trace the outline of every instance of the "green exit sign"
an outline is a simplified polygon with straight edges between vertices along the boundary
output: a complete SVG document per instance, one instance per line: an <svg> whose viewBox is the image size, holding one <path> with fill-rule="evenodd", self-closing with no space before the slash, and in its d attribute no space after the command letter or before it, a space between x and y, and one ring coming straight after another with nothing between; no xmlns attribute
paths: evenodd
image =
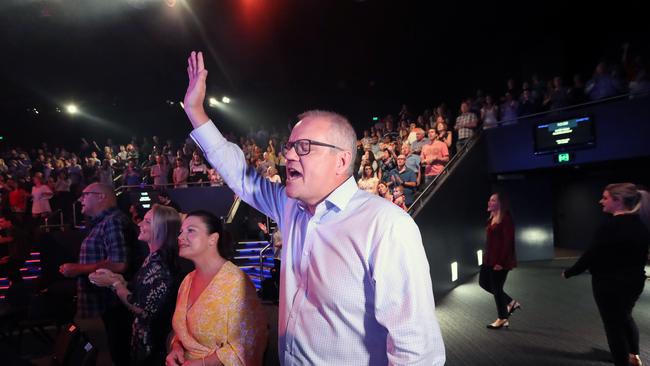
<svg viewBox="0 0 650 366"><path fill-rule="evenodd" d="M555 162L559 164L566 164L571 163L574 161L574 157L573 153L567 152L563 152L555 154Z"/></svg>

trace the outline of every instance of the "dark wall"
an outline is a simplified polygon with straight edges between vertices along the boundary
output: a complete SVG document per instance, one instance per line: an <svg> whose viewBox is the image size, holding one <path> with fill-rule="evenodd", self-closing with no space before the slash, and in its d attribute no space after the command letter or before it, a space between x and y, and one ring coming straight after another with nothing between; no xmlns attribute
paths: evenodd
<svg viewBox="0 0 650 366"><path fill-rule="evenodd" d="M561 185L556 185L555 210L555 223L556 243L557 247L581 250L586 250L592 241L595 230L605 216L598 202L601 196L603 188L609 183L606 179L600 178L591 178L593 179L567 180Z"/></svg>
<svg viewBox="0 0 650 366"><path fill-rule="evenodd" d="M559 247L584 250L590 245L597 227L608 215L603 213L599 201L606 185L613 183L630 182L648 187L650 183L650 157L636 159L630 159L623 161L615 161L575 167L571 169L556 169L553 173L551 182L553 199L555 207L555 245Z"/></svg>
<svg viewBox="0 0 650 366"><path fill-rule="evenodd" d="M484 140L480 140L476 146L470 151L464 160L459 163L437 191L415 218L421 232L424 246L430 266L430 270L434 288L436 295L444 294L455 286L475 274L478 270L476 250L483 248L485 243L486 204L491 191L487 170ZM454 261L458 262L458 274L459 278L457 282L451 282L451 273L450 264Z"/></svg>
<svg viewBox="0 0 650 366"><path fill-rule="evenodd" d="M518 175L507 177L502 177L496 182L495 187L498 191L507 195L510 202L511 210L515 226L515 238L516 252L518 261L525 261L549 259L554 258L554 249L553 202L551 189L545 177L538 179L532 178L525 175Z"/></svg>
<svg viewBox="0 0 650 366"><path fill-rule="evenodd" d="M518 260L526 260L552 258L552 246L580 250L586 250L592 241L595 230L606 217L599 203L603 190L608 183L629 182L646 186L650 185L650 170L644 167L650 166L650 157L642 158L560 167L509 174L496 175L498 185L510 196L517 233Z"/></svg>
<svg viewBox="0 0 650 366"><path fill-rule="evenodd" d="M486 130L490 171L494 173L511 172L544 168L554 167L553 154L534 155L533 127L537 122L555 121L581 116L591 116L595 122L596 130L596 147L575 151L575 164L582 164L624 159L646 156L650 156L650 97L646 96L645 98L627 99L584 107L567 111L551 113L536 117L519 120L519 123Z"/></svg>
<svg viewBox="0 0 650 366"><path fill-rule="evenodd" d="M554 253L553 242L554 238L552 190L545 175L530 177L522 174L518 175L502 176L494 180L488 172L485 139L481 139L464 160L459 163L415 218L421 232L426 253L430 264L434 290L437 295L445 293L476 274L479 269L476 251L485 249L485 231L487 217L487 202L492 192L500 192L508 196L515 224L516 236L516 253L518 261L544 260L553 258ZM458 262L458 282L451 282L451 262Z"/></svg>
<svg viewBox="0 0 650 366"><path fill-rule="evenodd" d="M650 131L650 97L631 99L622 99L520 120L517 124L504 126L484 131L487 141L489 169L510 194L517 226L518 256L520 260L552 258L552 250L549 241L556 247L584 250L589 246L596 228L605 216L598 203L604 187L609 183L630 182L646 185L650 183ZM534 155L533 126L539 122L560 120L579 116L591 116L596 123L596 147L575 151L575 162L566 166L559 166L553 162L553 154Z"/></svg>
<svg viewBox="0 0 650 366"><path fill-rule="evenodd" d="M180 206L182 212L191 212L197 210L206 210L214 214L218 217L222 217L227 215L234 201L235 193L229 188L225 186L221 187L192 187L177 189L171 189L167 191L170 198Z"/></svg>
<svg viewBox="0 0 650 366"><path fill-rule="evenodd" d="M218 217L222 217L227 215L234 201L235 194L226 186L220 187L191 187L175 189L176 188L168 189L167 192L171 200L178 204L182 212L187 213L197 210L205 210L212 213ZM147 191L151 201L147 202L139 202L141 190L135 190L133 191L127 191L119 197L120 208L127 212L129 205L147 203L152 204L158 202L158 195L157 191Z"/></svg>

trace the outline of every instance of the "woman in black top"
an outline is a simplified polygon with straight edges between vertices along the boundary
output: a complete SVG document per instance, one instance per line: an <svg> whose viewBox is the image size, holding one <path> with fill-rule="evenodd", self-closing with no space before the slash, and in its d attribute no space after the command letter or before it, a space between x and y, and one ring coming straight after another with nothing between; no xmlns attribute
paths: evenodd
<svg viewBox="0 0 650 366"><path fill-rule="evenodd" d="M638 190L633 183L621 183L607 185L600 201L603 211L613 216L598 229L593 244L572 267L562 272L565 279L588 270L592 273L592 291L602 319L610 349L615 365L641 365L639 354L639 332L632 315L632 310L643 289L646 278L644 268L648 255L648 249L650 242L650 218L647 213L650 206L650 196L647 191Z"/></svg>

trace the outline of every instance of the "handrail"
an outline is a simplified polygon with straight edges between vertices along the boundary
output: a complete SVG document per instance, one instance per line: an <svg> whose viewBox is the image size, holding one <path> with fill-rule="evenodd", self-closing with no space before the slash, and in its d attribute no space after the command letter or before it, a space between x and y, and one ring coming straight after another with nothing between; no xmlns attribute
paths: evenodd
<svg viewBox="0 0 650 366"><path fill-rule="evenodd" d="M125 190L131 188L138 188L142 189L149 188L154 189L158 187L172 187L174 188L178 185L174 183L158 184L146 184L142 183L137 185L122 185L116 188L115 189L116 196L120 194ZM210 182L187 182L181 184L184 185L191 186L198 185L204 185L208 184L208 185L212 186ZM217 186L226 186L224 184ZM186 188L185 186L181 188Z"/></svg>
<svg viewBox="0 0 650 366"><path fill-rule="evenodd" d="M271 241L265 247L261 249L259 253L260 272L260 278L264 277L263 276L263 271L264 257L265 259L264 252L266 251L273 245L272 238Z"/></svg>
<svg viewBox="0 0 650 366"><path fill-rule="evenodd" d="M228 224L232 223L233 220L238 210L241 203L241 199L239 196L235 196L235 199L228 212L226 216L225 223Z"/></svg>
<svg viewBox="0 0 650 366"><path fill-rule="evenodd" d="M40 228L45 230L45 232L49 232L51 227L52 228L58 228L62 231L64 231L65 226L63 218L63 210L61 209L57 209L44 218L44 224L39 226ZM49 224L49 221L50 217L54 217L53 216L58 213L59 215L59 224Z"/></svg>
<svg viewBox="0 0 650 366"><path fill-rule="evenodd" d="M438 181L454 167L466 154L469 149L474 146L475 142L482 136L484 130L479 130L458 152L452 157L448 163L444 165L443 169L423 190L414 201L407 209L407 212L413 216L417 213L414 209L418 203L427 198L430 194L432 189L437 186Z"/></svg>

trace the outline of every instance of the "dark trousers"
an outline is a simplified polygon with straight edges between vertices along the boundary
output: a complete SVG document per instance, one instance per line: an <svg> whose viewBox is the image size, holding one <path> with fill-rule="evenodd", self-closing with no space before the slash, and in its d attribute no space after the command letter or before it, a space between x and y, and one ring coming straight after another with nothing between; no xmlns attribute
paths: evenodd
<svg viewBox="0 0 650 366"><path fill-rule="evenodd" d="M120 303L109 308L102 314L102 318L106 331L106 335L111 358L114 364L118 366L125 366L130 365L130 360L129 356L131 348L130 342L132 330L133 319L131 314L128 309Z"/></svg>
<svg viewBox="0 0 650 366"><path fill-rule="evenodd" d="M503 288L509 271L504 269L502 270L496 271L486 265L482 265L479 276L479 285L486 291L490 293L494 296L498 313L498 318L503 319L507 319L509 316L507 305L513 300L510 296L504 292Z"/></svg>
<svg viewBox="0 0 650 366"><path fill-rule="evenodd" d="M608 343L615 365L628 365L628 353L639 354L639 332L636 324L632 316L632 311L636 302L643 290L645 278L623 278L619 277L605 278L592 277L592 287L594 298L599 310L604 326Z"/></svg>

